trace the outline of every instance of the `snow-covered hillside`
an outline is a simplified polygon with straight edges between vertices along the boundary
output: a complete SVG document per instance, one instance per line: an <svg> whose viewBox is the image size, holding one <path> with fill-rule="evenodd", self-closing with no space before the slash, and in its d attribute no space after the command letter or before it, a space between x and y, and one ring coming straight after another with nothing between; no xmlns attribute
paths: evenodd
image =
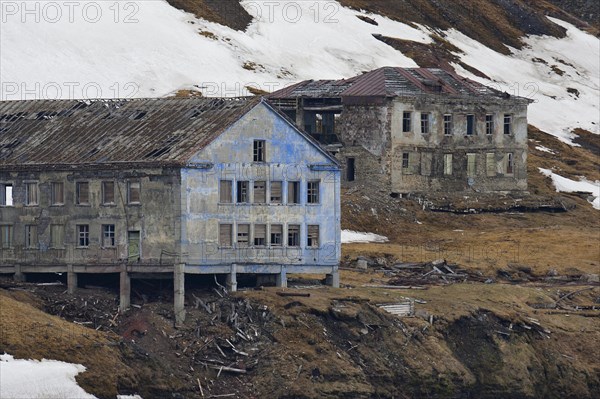
<svg viewBox="0 0 600 399"><path fill-rule="evenodd" d="M74 6L59 2L38 3L37 9L24 3L1 0L0 49L1 99L129 97L166 96L179 89L199 89L206 95L246 96L248 87L271 91L302 79L343 78L386 65L414 67L415 63L395 49L374 38L373 34L428 43L433 30L422 26L415 28L378 15L369 14L379 25L375 26L357 18L358 12L340 6L337 2L259 1L243 0L242 5L255 19L245 32L202 20L174 8L164 1L79 2ZM569 142L572 128L579 127L598 133L600 62L600 43L598 39L564 22L552 19L569 30L566 38L530 37L525 40L529 46L508 56L497 53L455 30L446 31L450 42L462 50L461 60L493 78L494 82L475 77L457 65L460 73L488 84L493 83L510 93L534 98L537 102L531 106L530 121L539 128Z"/></svg>

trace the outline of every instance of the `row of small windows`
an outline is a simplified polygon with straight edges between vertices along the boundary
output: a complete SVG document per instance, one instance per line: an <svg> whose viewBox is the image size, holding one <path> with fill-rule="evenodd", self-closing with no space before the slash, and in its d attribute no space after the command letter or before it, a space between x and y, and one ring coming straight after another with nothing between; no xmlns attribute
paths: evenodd
<svg viewBox="0 0 600 399"><path fill-rule="evenodd" d="M443 131L445 136L453 135L454 129L454 118L453 114L443 114ZM431 113L420 113L420 132L423 134L429 134L431 131ZM476 126L476 116L473 114L466 114L466 135L477 135ZM513 132L513 118L512 114L504 114L503 119L503 131L505 135L511 135ZM412 113L407 111L403 112L402 132L412 132ZM485 135L492 135L495 129L494 114L486 114L485 119Z"/></svg>
<svg viewBox="0 0 600 399"><path fill-rule="evenodd" d="M64 248L65 225L53 224L50 227L50 248ZM25 248L36 249L39 247L38 236L38 225L24 225L24 238ZM83 248L89 247L90 241L90 226L87 224L79 224L75 226L76 242L77 246ZM102 247L106 248L115 247L115 224L106 224L101 226L101 241ZM0 242L3 249L12 248L14 237L13 225L0 225Z"/></svg>
<svg viewBox="0 0 600 399"><path fill-rule="evenodd" d="M232 180L220 180L219 185L219 202L225 204L233 203L246 204L252 203L257 204L264 204L268 203L275 204L282 204L284 200L283 195L283 188L287 187L287 204L301 204L301 181L290 181L286 182L278 181L256 181L252 182L248 181L235 181L236 194L234 199L233 191L234 183ZM308 204L320 204L320 181L307 181L305 201ZM267 184L269 187L267 199ZM252 200L251 197L251 192L250 188L252 188Z"/></svg>
<svg viewBox="0 0 600 399"><path fill-rule="evenodd" d="M300 247L301 243L301 225L297 224L291 224L287 226L287 231L284 231L284 224L255 224L253 225L241 223L235 225L236 229L235 236L233 231L234 225L225 223L219 225L219 247L228 248L235 246L238 248L253 247ZM320 248L320 240L319 225L307 225L305 230L306 238L306 244L308 248Z"/></svg>
<svg viewBox="0 0 600 399"><path fill-rule="evenodd" d="M90 184L86 181L75 182L75 204L87 206L90 205ZM101 185L101 203L104 205L116 205L115 181L103 181ZM24 206L35 206L39 205L39 188L37 182L24 182L25 190L25 195ZM50 203L53 206L60 206L65 205L65 188L63 182L51 182ZM140 181L129 181L127 184L127 204L140 204L141 200L141 186ZM12 183L0 183L0 206L14 206L13 187Z"/></svg>
<svg viewBox="0 0 600 399"><path fill-rule="evenodd" d="M486 174L489 178L497 175L497 168L496 153L485 153ZM477 153L467 153L467 176L472 177L476 176L477 170ZM503 159L503 174L510 175L514 174L514 153L505 153ZM451 176L454 170L453 154L449 153L443 155L444 175ZM413 153L403 152L402 155L402 168L406 170L410 169L413 163L411 159Z"/></svg>

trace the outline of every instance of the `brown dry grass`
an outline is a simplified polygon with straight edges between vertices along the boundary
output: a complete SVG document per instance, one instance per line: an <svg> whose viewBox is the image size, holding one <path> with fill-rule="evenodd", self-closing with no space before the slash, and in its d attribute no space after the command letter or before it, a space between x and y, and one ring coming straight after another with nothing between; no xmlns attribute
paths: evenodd
<svg viewBox="0 0 600 399"><path fill-rule="evenodd" d="M29 304L39 304L39 300L22 293L14 295L0 289L0 354L5 352L17 358L32 359L50 359L85 365L87 370L76 377L79 385L88 392L100 397L116 397L118 385L135 386L135 381L132 380L132 371L122 361L120 353L115 344L119 338L84 327L47 314Z"/></svg>

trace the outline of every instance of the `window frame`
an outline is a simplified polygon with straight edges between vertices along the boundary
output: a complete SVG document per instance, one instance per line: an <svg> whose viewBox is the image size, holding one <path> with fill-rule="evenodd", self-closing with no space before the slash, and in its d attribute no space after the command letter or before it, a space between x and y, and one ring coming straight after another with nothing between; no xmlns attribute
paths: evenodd
<svg viewBox="0 0 600 399"><path fill-rule="evenodd" d="M301 205L301 181L288 181L286 185L287 187L287 205ZM290 186L291 184L293 188L294 186L293 196L290 195Z"/></svg>
<svg viewBox="0 0 600 399"><path fill-rule="evenodd" d="M267 181L263 180L256 180L258 181L253 181L252 188L253 188L252 199L252 203L256 205L262 205L267 204ZM261 193L262 191L262 198L257 199L257 192ZM258 186L262 185L262 189L260 188L257 189L257 184ZM262 201L258 200L262 199Z"/></svg>
<svg viewBox="0 0 600 399"><path fill-rule="evenodd" d="M11 182L3 182L1 183L0 184L0 206L3 207L14 207L14 184ZM10 187L10 196L11 202L9 205L7 202L7 194L8 192L7 187Z"/></svg>
<svg viewBox="0 0 600 399"><path fill-rule="evenodd" d="M265 163L266 161L266 140L256 139L253 142L253 162L260 163Z"/></svg>
<svg viewBox="0 0 600 399"><path fill-rule="evenodd" d="M406 169L405 170L410 168L410 153L408 152L402 152L402 169Z"/></svg>
<svg viewBox="0 0 600 399"><path fill-rule="evenodd" d="M232 248L233 246L233 223L219 223L218 234L218 247L221 248ZM221 240L223 231L222 230L226 225L229 229L229 236L228 241L229 241L228 245L224 245Z"/></svg>
<svg viewBox="0 0 600 399"><path fill-rule="evenodd" d="M25 191L25 197L24 206L28 207L32 207L39 206L39 187L37 181L24 181ZM33 193L33 201L31 196ZM14 202L14 197L13 200Z"/></svg>
<svg viewBox="0 0 600 399"><path fill-rule="evenodd" d="M269 185L269 203L274 204L283 204L283 181L271 181ZM279 186L279 200L273 200L273 185L275 185L278 184Z"/></svg>
<svg viewBox="0 0 600 399"><path fill-rule="evenodd" d="M306 243L306 247L309 249L318 249L321 247L320 230L320 225L313 225L309 224L308 226L307 224L306 235L307 238ZM311 230L315 230L313 229L316 228L316 237L312 236L311 235ZM315 240L316 239L316 246L312 241ZM312 231L313 235L314 231Z"/></svg>
<svg viewBox="0 0 600 399"><path fill-rule="evenodd" d="M273 224L269 225L269 230L268 234L269 238L269 242L268 243L269 247L283 247L283 239L284 233L283 224ZM273 236L274 234L278 234L280 235L278 243L274 243ZM274 233L273 230L274 227L279 227L279 233Z"/></svg>
<svg viewBox="0 0 600 399"><path fill-rule="evenodd" d="M452 136L453 134L453 114L444 114L443 117L443 126L444 136Z"/></svg>
<svg viewBox="0 0 600 399"><path fill-rule="evenodd" d="M485 126L487 136L493 135L495 127L494 119L494 115L492 114L486 114L486 128Z"/></svg>
<svg viewBox="0 0 600 399"><path fill-rule="evenodd" d="M473 136L477 135L476 130L476 119L475 114L467 114L466 117L466 135L469 136Z"/></svg>
<svg viewBox="0 0 600 399"><path fill-rule="evenodd" d="M407 133L412 131L412 112L410 111L403 111L402 124L402 131L403 133Z"/></svg>
<svg viewBox="0 0 600 399"><path fill-rule="evenodd" d="M247 248L251 246L251 225L248 223L237 223L236 226L235 239L236 237L235 244L236 248ZM244 240L240 241L240 234L246 234L246 238L244 242ZM241 231L245 229L245 233ZM241 245L241 244L245 242L245 245Z"/></svg>
<svg viewBox="0 0 600 399"><path fill-rule="evenodd" d="M102 224L101 227L101 242L102 248L112 248L116 247L116 228L115 224ZM112 227L112 235L111 237L111 232L107 230L108 227ZM106 241L107 239L113 241L107 245ZM109 233L107 236L107 232Z"/></svg>
<svg viewBox="0 0 600 399"><path fill-rule="evenodd" d="M453 164L453 158L454 158L452 153L444 153L443 156L443 168L444 176L452 176L454 171Z"/></svg>
<svg viewBox="0 0 600 399"><path fill-rule="evenodd" d="M39 245L39 243L37 229L38 226L34 224L26 224L25 227L25 241L24 239L25 246L24 244L25 249L37 249ZM32 236L32 232L34 233Z"/></svg>
<svg viewBox="0 0 600 399"><path fill-rule="evenodd" d="M420 120L421 128L421 134L430 134L431 130L431 113L427 112L423 112L422 111Z"/></svg>
<svg viewBox="0 0 600 399"><path fill-rule="evenodd" d="M252 243L254 247L263 248L263 247L267 247L267 240L268 236L267 231L267 224L263 223L257 223L252 226ZM261 239L258 236L257 231L257 227L258 227L261 226L265 229L263 231L265 235L261 238L264 240L262 244L257 244L257 239Z"/></svg>
<svg viewBox="0 0 600 399"><path fill-rule="evenodd" d="M506 158L504 171L506 176L514 176L515 172L514 153L510 152L512 153L506 153Z"/></svg>
<svg viewBox="0 0 600 399"><path fill-rule="evenodd" d="M504 135L512 135L513 133L513 114L504 114L503 121L503 131Z"/></svg>
<svg viewBox="0 0 600 399"><path fill-rule="evenodd" d="M236 181L236 204L250 204L250 182L247 180L238 180L240 181ZM243 201L242 199L242 195L244 195ZM243 185L245 185L245 188L242 188Z"/></svg>
<svg viewBox="0 0 600 399"><path fill-rule="evenodd" d="M467 177L475 177L477 174L477 154L475 153L467 153L466 156L467 166L466 170L467 174ZM472 171L471 168L471 164L472 166Z"/></svg>
<svg viewBox="0 0 600 399"><path fill-rule="evenodd" d="M65 186L64 182L51 182L51 193L50 197L51 206L64 206L65 204ZM61 201L58 200L57 195L57 187L60 187L61 198Z"/></svg>
<svg viewBox="0 0 600 399"><path fill-rule="evenodd" d="M496 154L493 152L486 152L486 176L489 177L494 177L498 174L497 173L496 158L495 160Z"/></svg>
<svg viewBox="0 0 600 399"><path fill-rule="evenodd" d="M76 231L77 243L76 247L79 248L89 248L90 240L90 225L88 224L76 224ZM82 244L82 239L84 240L84 244Z"/></svg>
<svg viewBox="0 0 600 399"><path fill-rule="evenodd" d="M9 223L0 224L0 249L10 249L14 248L14 225Z"/></svg>
<svg viewBox="0 0 600 399"><path fill-rule="evenodd" d="M141 179L133 179L135 180L131 180L127 181L127 204L136 206L137 205L141 205L142 201L141 200L141 193L142 189L141 184ZM137 193L138 197L137 201L132 200L132 192L135 188L134 189L133 185L137 185Z"/></svg>
<svg viewBox="0 0 600 399"><path fill-rule="evenodd" d="M297 248L301 247L301 225L299 224L289 224L287 227L287 235L286 233L287 238L286 242L288 248ZM298 242L295 244L291 244L292 240L292 238L291 234L294 234L293 239ZM295 232L291 231L294 230Z"/></svg>
<svg viewBox="0 0 600 399"><path fill-rule="evenodd" d="M233 180L225 179L220 179L219 182L219 204L233 204ZM228 185L229 196L228 201L223 199L224 195L223 190L225 186L224 185L224 184Z"/></svg>
<svg viewBox="0 0 600 399"><path fill-rule="evenodd" d="M53 249L64 249L65 245L65 225L63 224L51 224L50 227L50 243L49 247ZM55 234L54 234L57 229L61 230L60 231L60 236L59 238L62 238L62 242L58 243L55 241L58 241L58 238L55 238Z"/></svg>
<svg viewBox="0 0 600 399"><path fill-rule="evenodd" d="M116 185L114 180L103 180L101 183L101 192L102 198L101 198L103 207L104 206L115 206L116 204ZM106 201L106 184L112 184L112 194L113 196L112 201Z"/></svg>
<svg viewBox="0 0 600 399"><path fill-rule="evenodd" d="M321 180L312 180L307 182L306 201L306 205L319 205L321 197Z"/></svg>

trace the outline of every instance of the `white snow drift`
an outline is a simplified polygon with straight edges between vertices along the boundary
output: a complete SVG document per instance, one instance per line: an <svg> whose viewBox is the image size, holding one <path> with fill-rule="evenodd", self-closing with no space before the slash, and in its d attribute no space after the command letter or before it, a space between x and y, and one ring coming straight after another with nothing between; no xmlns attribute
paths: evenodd
<svg viewBox="0 0 600 399"><path fill-rule="evenodd" d="M549 169L539 168L539 171L546 176L551 177L552 180L557 192L586 192L590 193L592 198L591 203L594 208L600 210L600 181L591 182L587 180L576 181L564 177L554 173Z"/></svg>
<svg viewBox="0 0 600 399"><path fill-rule="evenodd" d="M360 232L349 230L342 230L341 235L341 243L363 243L374 242L379 243L388 242L388 238L384 236L378 235L374 233Z"/></svg>

